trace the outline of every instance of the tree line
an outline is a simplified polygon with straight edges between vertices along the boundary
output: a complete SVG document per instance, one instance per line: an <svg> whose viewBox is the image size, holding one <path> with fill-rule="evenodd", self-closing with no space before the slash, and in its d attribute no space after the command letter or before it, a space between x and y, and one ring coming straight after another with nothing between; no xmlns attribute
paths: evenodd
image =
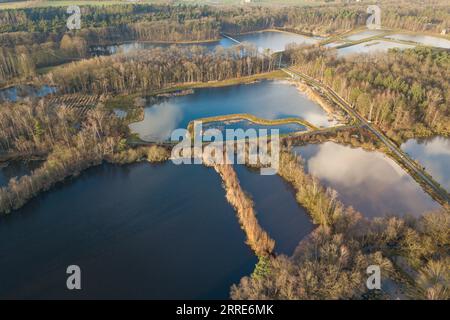
<svg viewBox="0 0 450 320"><path fill-rule="evenodd" d="M168 21L150 22L142 22L131 25L86 29L76 32L69 32L59 35L52 35L47 38L24 33L19 33L15 36L8 34L0 36L0 43L4 42L5 46L1 46L0 73L0 84L15 78L30 78L35 75L37 69L57 65L75 60L92 57L95 53L90 48L96 46L107 45L129 41L171 42L206 41L219 39L219 32L217 28L210 27L213 21L206 19L201 21L189 21L182 23Z"/></svg>
<svg viewBox="0 0 450 320"><path fill-rule="evenodd" d="M286 56L292 64L302 71L324 82L352 103L360 114L380 127L391 137L398 140L414 135L427 135L435 133L450 134L450 55L447 51L428 48L417 48L405 50L391 50L380 59L364 55L337 59L335 51L321 48L291 46L286 52Z"/></svg>
<svg viewBox="0 0 450 320"><path fill-rule="evenodd" d="M155 90L172 86L182 83L217 81L248 76L274 70L276 61L274 57L261 55L255 46L245 44L229 48L219 48L212 52L205 48L196 46L190 47L181 47L157 48L138 51L128 55L120 54L112 56L94 58L70 64L64 68L59 68L48 74L47 78L50 83L56 85L64 92L79 92L91 94L126 93Z"/></svg>
<svg viewBox="0 0 450 320"><path fill-rule="evenodd" d="M226 191L226 197L229 203L234 207L241 225L246 234L248 244L258 257L266 257L271 254L275 246L275 242L269 235L259 224L257 219L253 201L245 192L240 185L240 183L236 173L232 165L214 165L214 168L221 177Z"/></svg>
<svg viewBox="0 0 450 320"><path fill-rule="evenodd" d="M127 4L104 6L82 6L83 28L115 27L142 22L160 21L164 20L181 23L189 20L194 21L200 21L205 18L210 18L218 23L211 27L220 27L222 31L236 33L259 30L271 27L287 27L315 33L326 33L350 29L356 26L363 26L367 20L366 4L331 4L327 6L279 6L222 6L218 7L194 4L188 5ZM445 0L438 0L428 4L422 1L393 3L388 1L379 4L383 11L383 25L392 28L402 28L414 31L429 31L439 33L448 26L450 12ZM49 7L45 8L30 8L3 10L0 14L0 32L15 32L19 31L49 33L60 33L65 31L68 15L65 7Z"/></svg>

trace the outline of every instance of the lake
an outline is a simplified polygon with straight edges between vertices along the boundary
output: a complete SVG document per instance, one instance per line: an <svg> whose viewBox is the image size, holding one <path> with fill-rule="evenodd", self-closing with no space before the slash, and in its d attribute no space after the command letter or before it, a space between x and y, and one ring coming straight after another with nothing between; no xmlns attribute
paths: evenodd
<svg viewBox="0 0 450 320"><path fill-rule="evenodd" d="M253 44L261 51L265 49L269 49L273 52L277 52L285 50L286 45L293 43L300 44L314 44L318 42L318 39L297 34L285 32L271 31L264 31L262 32L258 32L241 35L234 37L237 40L241 42L247 42Z"/></svg>
<svg viewBox="0 0 450 320"><path fill-rule="evenodd" d="M245 84L225 87L197 89L194 94L169 98L159 103L151 105L145 108L144 120L130 125L132 132L137 133L144 141L157 141L168 140L173 130L179 128L187 128L189 122L200 118L239 113L248 113L266 119L280 119L290 117L300 117L317 126L327 127L336 123L328 120L328 114L317 104L311 101L294 86L284 81L262 81L254 84Z"/></svg>
<svg viewBox="0 0 450 320"><path fill-rule="evenodd" d="M441 206L436 202L398 165L391 159L379 152L371 152L358 148L353 148L331 142L327 142L322 144L297 147L293 151L302 156L305 161L305 169L310 173L320 179L324 185L331 187L337 191L341 200L344 204L352 206L368 217L384 216L388 214L409 215L419 216L425 212L437 209Z"/></svg>
<svg viewBox="0 0 450 320"><path fill-rule="evenodd" d="M176 166L171 163L159 165L140 163L126 166L104 165L87 170L78 177L34 199L21 209L0 218L0 298L30 298L37 299L52 298L75 299L82 298L121 299L228 299L231 285L252 272L257 259L245 243L245 234L241 229L234 210L226 201L220 178L213 169L195 165ZM80 265L82 276L82 291L66 290L66 268L70 265Z"/></svg>
<svg viewBox="0 0 450 320"><path fill-rule="evenodd" d="M314 227L306 210L297 204L294 191L279 175L265 176L261 175L259 170L253 170L241 165L236 165L235 168L242 187L251 197L254 202L258 221L261 226L275 241L275 252L281 254L292 255L299 242L312 231Z"/></svg>
<svg viewBox="0 0 450 320"><path fill-rule="evenodd" d="M233 36L233 38L241 42L247 42L253 44L261 51L265 49L269 49L273 52L284 51L286 45L291 43L304 44L313 44L318 42L318 39L297 34L285 32L269 31L261 31L237 36ZM134 41L116 45L102 46L92 46L90 49L92 55L107 55L119 53L124 53L126 54L136 50L156 48L158 47L163 48L173 45L182 46L201 46L211 51L215 50L218 46L228 48L237 44L236 42L223 36L220 40L211 42L189 43L180 43L176 44L164 43L157 43Z"/></svg>
<svg viewBox="0 0 450 320"><path fill-rule="evenodd" d="M409 154L412 158L416 160L423 166L424 166L427 172L448 191L450 191L450 138L437 136L437 137L422 139L411 139L401 145L402 150Z"/></svg>
<svg viewBox="0 0 450 320"><path fill-rule="evenodd" d="M436 37L425 35L421 35L401 34L395 34L393 35L389 35L385 37L391 39L409 41L429 46L438 47L443 48L450 49L450 40L444 39L445 38Z"/></svg>

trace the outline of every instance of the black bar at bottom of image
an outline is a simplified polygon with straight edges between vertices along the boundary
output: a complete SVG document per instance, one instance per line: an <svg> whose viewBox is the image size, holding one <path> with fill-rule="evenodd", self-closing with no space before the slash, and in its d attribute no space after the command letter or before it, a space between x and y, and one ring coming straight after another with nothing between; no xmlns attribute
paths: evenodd
<svg viewBox="0 0 450 320"><path fill-rule="evenodd" d="M377 318L382 319L395 317L404 318L409 314L429 316L431 311L436 313L448 311L448 301L405 301L393 300L387 301L375 300L371 301L365 300L325 300L267 301L171 301L148 300L133 301L129 300L123 301L99 301L89 300L86 301L31 301L33 308L19 308L20 301L0 301L0 307L10 307L17 315L28 310L34 310L33 312L57 310L53 308L60 303L70 310L69 318L80 317L88 315L92 316L97 312L103 316L109 312L117 317L123 317L128 319L131 314L139 314L151 319L254 319L288 319L307 318L309 313L315 317L322 315L343 316L356 319Z"/></svg>

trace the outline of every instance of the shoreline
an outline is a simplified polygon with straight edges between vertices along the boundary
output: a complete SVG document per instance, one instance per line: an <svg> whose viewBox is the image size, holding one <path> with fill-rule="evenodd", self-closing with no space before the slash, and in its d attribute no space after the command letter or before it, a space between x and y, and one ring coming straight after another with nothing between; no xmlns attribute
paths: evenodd
<svg viewBox="0 0 450 320"><path fill-rule="evenodd" d="M119 46L125 44L136 43L157 44L177 45L178 44L205 44L210 43L219 42L223 39L221 38L216 38L218 39L200 40L183 40L177 41L151 40L127 40L116 42L105 44L94 44L87 46L90 48L100 47L111 46Z"/></svg>
<svg viewBox="0 0 450 320"><path fill-rule="evenodd" d="M233 78L217 81L201 82L197 82L181 84L177 84L171 87L166 88L153 91L153 92L147 96L154 96L160 94L168 93L178 91L192 89L213 88L230 86L242 84L251 84L259 81L266 80L278 80L287 78L285 74L280 70L274 70L274 71L256 74L254 75L237 78Z"/></svg>
<svg viewBox="0 0 450 320"><path fill-rule="evenodd" d="M318 92L309 86L309 85L302 82L299 82L289 81L294 84L300 93L304 94L307 98L313 102L318 104L327 114L340 124L344 123L345 119L339 113L339 109L335 108L332 103L328 101Z"/></svg>
<svg viewBox="0 0 450 320"><path fill-rule="evenodd" d="M265 29L254 31L248 31L236 34L229 34L233 36L238 36L252 34L268 32L276 32L294 35L298 35L310 38L319 37L323 37L319 35L318 35L303 33L299 31L295 32L289 30L295 30L293 29L285 29L281 27L278 30L277 26L272 28Z"/></svg>

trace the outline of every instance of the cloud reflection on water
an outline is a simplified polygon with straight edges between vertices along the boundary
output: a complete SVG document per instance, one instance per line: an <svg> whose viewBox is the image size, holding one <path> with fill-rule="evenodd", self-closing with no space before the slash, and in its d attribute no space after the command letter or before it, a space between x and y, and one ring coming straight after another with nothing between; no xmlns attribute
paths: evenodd
<svg viewBox="0 0 450 320"><path fill-rule="evenodd" d="M420 164L425 167L428 172L446 189L450 191L450 138L440 137L435 137L430 139L420 140L413 139L409 140L400 147L413 158L419 161Z"/></svg>
<svg viewBox="0 0 450 320"><path fill-rule="evenodd" d="M177 128L186 128L189 122L196 119L221 115L247 113L266 119L278 119L290 117L298 117L303 118L315 125L327 127L335 123L328 121L328 114L318 105L299 92L295 86L289 85L282 81L265 81L249 85L239 85L230 87L199 89L194 94L170 98L168 101L148 106L145 110L145 116L144 121L130 125L132 131L138 133L141 138L148 141L158 138L157 140L169 139L172 131Z"/></svg>
<svg viewBox="0 0 450 320"><path fill-rule="evenodd" d="M338 192L341 199L346 205L351 205L368 217L381 216L388 214L411 214L417 216L425 212L440 207L429 195L425 193L415 181L392 160L378 152L367 152L360 148L356 149L330 142L319 145L311 145L295 148L296 152L304 157L308 171L319 178L324 184L333 188Z"/></svg>

